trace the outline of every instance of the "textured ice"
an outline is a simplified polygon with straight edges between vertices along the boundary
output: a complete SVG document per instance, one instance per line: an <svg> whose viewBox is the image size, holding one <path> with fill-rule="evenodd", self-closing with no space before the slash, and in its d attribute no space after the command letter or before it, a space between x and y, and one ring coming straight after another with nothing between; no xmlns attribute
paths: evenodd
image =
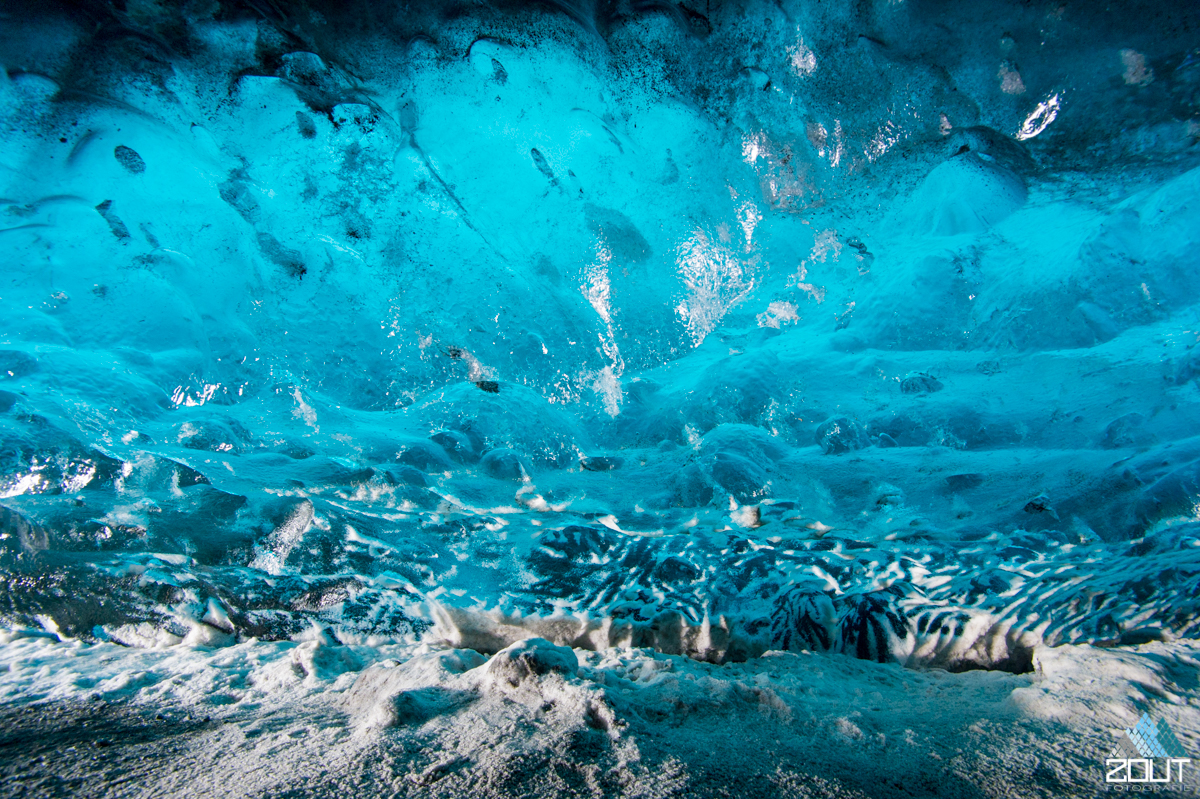
<svg viewBox="0 0 1200 799"><path fill-rule="evenodd" d="M1200 59L1190 5L873 3L341 3L7 4L0 15L0 600L3 709L27 741L93 717L161 752L170 736L138 715L176 707L211 721L180 724L192 761L127 792L221 791L203 772L228 755L249 776L276 750L293 777L246 777L248 794L384 785L395 795L719 795L744 778L761 795L1091 795L1107 728L1129 726L1148 708L1167 714L1186 751L1198 751L1194 640L1200 636ZM951 760L973 735L973 756L933 782L895 742ZM22 780L93 779L82 760L52 760ZM729 723L744 739L722 767L715 727ZM325 772L303 742L310 734L338 753ZM1114 699L1105 706L1082 676L1094 664ZM363 751L386 753L378 769L360 765Z"/></svg>

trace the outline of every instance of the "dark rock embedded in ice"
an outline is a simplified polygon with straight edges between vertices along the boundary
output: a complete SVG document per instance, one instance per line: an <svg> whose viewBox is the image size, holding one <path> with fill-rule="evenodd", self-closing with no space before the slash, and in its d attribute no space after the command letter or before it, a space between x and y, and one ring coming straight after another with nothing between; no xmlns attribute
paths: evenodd
<svg viewBox="0 0 1200 799"><path fill-rule="evenodd" d="M1041 494L1036 497L1028 501L1023 507L1024 512L1030 514L1039 515L1043 514L1057 521L1059 517L1056 510L1051 504L1050 498L1045 494Z"/></svg>
<svg viewBox="0 0 1200 799"><path fill-rule="evenodd" d="M136 151L129 147L124 145L117 145L114 150L114 156L118 162L123 167L132 174L140 174L146 171L146 165L143 159Z"/></svg>
<svg viewBox="0 0 1200 799"><path fill-rule="evenodd" d="M617 456L583 456L580 462L583 470L600 472L609 471L619 468L623 464L623 459Z"/></svg>
<svg viewBox="0 0 1200 799"><path fill-rule="evenodd" d="M862 426L848 417L842 416L832 418L821 424L817 429L815 436L815 440L825 454L841 454L865 448L871 446L871 441L869 436Z"/></svg>
<svg viewBox="0 0 1200 799"><path fill-rule="evenodd" d="M116 214L113 210L113 200L105 200L95 206L95 209L108 224L111 231L116 238L121 241L126 241L130 239L131 235L128 228L122 220Z"/></svg>
<svg viewBox="0 0 1200 799"><path fill-rule="evenodd" d="M943 385L940 381L928 374L924 373L918 373L905 377L901 382L901 392L907 394L927 394L937 392L943 390Z"/></svg>
<svg viewBox="0 0 1200 799"><path fill-rule="evenodd" d="M317 130L312 120L308 115L301 111L296 111L296 117L297 127L303 139L312 139L316 137Z"/></svg>
<svg viewBox="0 0 1200 799"><path fill-rule="evenodd" d="M257 222L261 215L261 207L254 195L254 191L250 183L241 172L234 171L227 180L218 185L219 196L229 205L247 222L253 224Z"/></svg>
<svg viewBox="0 0 1200 799"><path fill-rule="evenodd" d="M260 251L270 261L283 268L289 276L300 279L308 272L303 255L300 251L282 244L275 236L269 233L259 232L256 238Z"/></svg>

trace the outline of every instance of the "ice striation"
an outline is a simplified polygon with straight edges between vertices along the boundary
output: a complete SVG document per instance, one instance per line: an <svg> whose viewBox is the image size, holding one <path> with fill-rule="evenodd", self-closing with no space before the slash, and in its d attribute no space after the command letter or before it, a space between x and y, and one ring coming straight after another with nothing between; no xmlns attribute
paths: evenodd
<svg viewBox="0 0 1200 799"><path fill-rule="evenodd" d="M303 718L329 721L316 735L337 755L316 792L380 782L393 795L718 795L742 776L763 796L1092 795L1088 779L1044 765L1059 721L1086 738L1078 764L1103 748L1072 713L1131 726L1155 695L1182 699L1171 724L1188 752L1200 738L1193 659L1200 628L1200 68L1190 5L1134 3L1115 10L1050 3L544 3L66 2L0 10L0 526L1 713L55 706L27 735L69 728L98 696L116 729L147 729L149 752L167 737L137 714L159 703L210 718L178 728L194 748L190 785L233 736L310 735ZM774 740L815 728L826 743L785 744L760 764L747 743L730 769L688 748L716 747L714 718ZM971 712L996 720L976 758L943 781L922 781L897 740L952 758L970 736ZM1081 675L1094 665L1115 692L1126 679L1157 687L1126 708L1102 707ZM535 731L518 743L458 733L489 726ZM940 696L892 718L879 709L919 690ZM23 662L79 664L43 686ZM940 740L919 713L945 713L954 729ZM302 789L271 780L247 783L247 795ZM180 790L164 772L148 773L148 792ZM261 767L257 749L236 762L246 775ZM363 746L393 766L359 766ZM0 750L0 782L20 771ZM650 743L673 728L688 744ZM320 765L291 752L298 775Z"/></svg>

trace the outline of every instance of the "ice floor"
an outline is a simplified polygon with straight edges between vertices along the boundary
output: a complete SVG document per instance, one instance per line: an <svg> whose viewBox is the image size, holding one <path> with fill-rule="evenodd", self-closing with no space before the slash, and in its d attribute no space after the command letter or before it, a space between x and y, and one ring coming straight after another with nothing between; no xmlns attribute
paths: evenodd
<svg viewBox="0 0 1200 799"><path fill-rule="evenodd" d="M1164 720L1200 767L1200 267L1200 12L1187 3L845 2L367 2L97 0L0 5L0 723L0 793L17 795L776 796L1092 796L1106 791L1104 761L1143 714ZM1159 792L1196 793L1192 772Z"/></svg>
<svg viewBox="0 0 1200 799"><path fill-rule="evenodd" d="M8 641L0 654L0 778L16 795L207 796L489 796L756 797L1092 797L1104 793L1102 764L1116 746L1116 731L1133 726L1143 708L1159 708L1182 741L1194 741L1200 730L1200 647L1191 642L1109 649L1067 645L1036 650L1033 673L917 671L831 654L776 652L741 663L715 665L644 649L572 650L529 639L488 658L472 650L396 645L343 645L311 635L303 642L246 642L219 649L176 647L151 649L24 638ZM1193 785L1166 787L1165 796L1192 796Z"/></svg>

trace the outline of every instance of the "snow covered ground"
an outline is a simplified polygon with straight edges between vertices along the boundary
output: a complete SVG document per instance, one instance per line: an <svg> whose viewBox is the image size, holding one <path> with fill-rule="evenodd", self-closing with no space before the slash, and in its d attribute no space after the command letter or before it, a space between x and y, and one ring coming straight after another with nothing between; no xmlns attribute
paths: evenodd
<svg viewBox="0 0 1200 799"><path fill-rule="evenodd" d="M838 655L776 652L742 663L717 666L641 648L575 652L532 638L488 658L470 650L394 645L343 645L314 633L305 642L247 642L221 649L142 649L24 637L8 641L3 651L0 775L14 795L235 796L469 796L1088 797L1105 791L1103 761L1145 708L1159 708L1186 748L1200 737L1199 649L1193 642L1110 649L1067 645L1036 650L1033 673L917 671ZM1191 784L1166 795L1195 795Z"/></svg>
<svg viewBox="0 0 1200 799"><path fill-rule="evenodd" d="M1200 56L1194 38L1200 17L1189 4L1129 3L1118 9L1036 2L441 3L151 2L0 4L0 586L3 793L164 794L1090 796L1104 789L1103 760L1143 712L1167 720L1185 749L1200 756L1195 641L1200 633Z"/></svg>

